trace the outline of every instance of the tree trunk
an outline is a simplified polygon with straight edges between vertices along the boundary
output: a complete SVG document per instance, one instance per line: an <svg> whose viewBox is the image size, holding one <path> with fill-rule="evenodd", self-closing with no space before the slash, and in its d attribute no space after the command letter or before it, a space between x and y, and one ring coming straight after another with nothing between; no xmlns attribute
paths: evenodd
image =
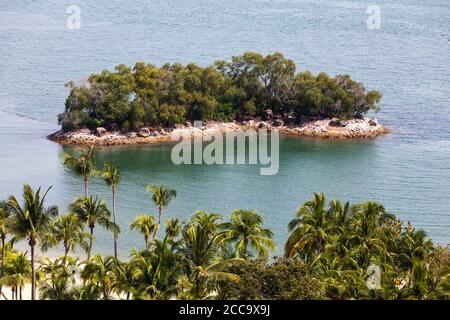
<svg viewBox="0 0 450 320"><path fill-rule="evenodd" d="M113 212L113 216L114 228L116 225L116 216L115 197L115 187L116 186L112 185L112 200ZM117 260L118 251L117 248L117 233L115 227L113 232L114 236L114 255Z"/></svg>
<svg viewBox="0 0 450 320"><path fill-rule="evenodd" d="M6 250L5 245L5 235L2 234L1 236L2 248L2 260L1 264L0 279L2 279L4 275L5 263L5 254ZM0 297L2 293L2 286L0 283Z"/></svg>
<svg viewBox="0 0 450 320"><path fill-rule="evenodd" d="M65 259L68 255L70 248L70 246L68 244L68 240L64 240L63 244L64 246L64 257Z"/></svg>
<svg viewBox="0 0 450 320"><path fill-rule="evenodd" d="M34 251L36 242L34 238L35 237L30 237L29 243L31 250L31 259L32 275L31 294L31 299L34 300L36 299L36 281L35 262L35 253Z"/></svg>
<svg viewBox="0 0 450 320"><path fill-rule="evenodd" d="M129 300L130 296L130 292L128 291L127 293L126 300Z"/></svg>
<svg viewBox="0 0 450 320"><path fill-rule="evenodd" d="M155 238L157 233L158 232L161 221L162 215L162 210L163 210L162 206L159 206L159 213L158 224L158 228L156 228L154 234L153 233L153 238Z"/></svg>
<svg viewBox="0 0 450 320"><path fill-rule="evenodd" d="M158 225L160 225L162 216L162 208L163 207L159 206L159 214Z"/></svg>
<svg viewBox="0 0 450 320"><path fill-rule="evenodd" d="M21 301L22 299L22 286L20 286L19 291L19 297Z"/></svg>
<svg viewBox="0 0 450 320"><path fill-rule="evenodd" d="M65 263L70 249L66 242L64 242L64 255L62 260L65 265Z"/></svg>
<svg viewBox="0 0 450 320"><path fill-rule="evenodd" d="M89 179L88 176L84 176L84 188L85 198L89 197L88 196L88 187L89 189L88 184L89 184L88 179Z"/></svg>
<svg viewBox="0 0 450 320"><path fill-rule="evenodd" d="M105 283L103 283L103 290L104 300L109 300L108 297L108 293L107 288Z"/></svg>
<svg viewBox="0 0 450 320"><path fill-rule="evenodd" d="M244 258L247 258L247 249L248 243L247 241L249 240L245 239L244 240L244 247L243 245Z"/></svg>
<svg viewBox="0 0 450 320"><path fill-rule="evenodd" d="M199 276L200 275L196 274L195 278L194 282L195 280L195 290L196 294L195 295L197 296L193 297L198 300L200 300L199 295L200 297L199 291L200 293L200 281Z"/></svg>
<svg viewBox="0 0 450 320"><path fill-rule="evenodd" d="M148 235L146 234L144 235L145 245L145 250L148 250Z"/></svg>
<svg viewBox="0 0 450 320"><path fill-rule="evenodd" d="M90 235L91 235L89 244L87 260L90 260L92 248L93 242L93 234L94 226L89 226L90 230Z"/></svg>
<svg viewBox="0 0 450 320"><path fill-rule="evenodd" d="M14 297L15 299L15 294L14 296L15 290L13 286L11 289L11 299L14 300L15 300Z"/></svg>

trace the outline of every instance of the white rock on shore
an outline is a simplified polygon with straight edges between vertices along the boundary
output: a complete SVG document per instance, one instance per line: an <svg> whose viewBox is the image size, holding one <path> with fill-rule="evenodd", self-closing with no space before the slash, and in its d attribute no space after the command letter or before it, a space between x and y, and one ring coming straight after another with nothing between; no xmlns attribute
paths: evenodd
<svg viewBox="0 0 450 320"><path fill-rule="evenodd" d="M87 129L83 129L67 132L58 131L48 137L49 139L64 145L70 144L87 145L116 145L139 144L154 144L171 142L172 133L181 136L187 134L195 135L208 133L233 131L251 129L259 129L264 128L269 130L278 129L280 134L324 138L374 138L380 135L389 133L389 130L378 123L376 119L363 118L363 119L340 120L332 119L312 120L297 126L288 126L278 122L275 127L273 121L262 121L250 120L242 123L232 122L228 123L214 122L210 122L206 124L201 128L192 127L189 123L182 125L178 124L175 128L142 128L137 132L120 133L119 131L109 132L99 127L94 133Z"/></svg>

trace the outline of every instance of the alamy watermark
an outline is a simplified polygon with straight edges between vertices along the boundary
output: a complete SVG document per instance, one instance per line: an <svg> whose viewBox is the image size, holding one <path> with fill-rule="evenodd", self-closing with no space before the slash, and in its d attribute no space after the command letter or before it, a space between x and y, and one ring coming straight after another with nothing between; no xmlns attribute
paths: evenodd
<svg viewBox="0 0 450 320"><path fill-rule="evenodd" d="M279 132L275 129L270 130L264 129L257 130L253 129L230 131L223 133L217 130L210 132L206 131L202 131L202 121L197 121L193 123L196 130L189 130L182 134L176 133L172 133L171 140L178 142L173 148L171 154L172 162L177 165L184 164L209 164L225 165L241 164L260 165L260 175L274 175L278 173L279 167Z"/></svg>
<svg viewBox="0 0 450 320"><path fill-rule="evenodd" d="M371 264L368 268L367 267L366 273L368 277L366 281L366 286L370 289L374 289L378 290L381 289L381 270L379 266Z"/></svg>
<svg viewBox="0 0 450 320"><path fill-rule="evenodd" d="M381 28L381 10L380 6L376 4L372 4L367 7L366 12L368 16L366 22L367 28L371 30L377 30ZM81 8L77 5L71 5L66 8L66 13L69 14L66 21L66 27L71 30L77 30L81 29Z"/></svg>
<svg viewBox="0 0 450 320"><path fill-rule="evenodd" d="M367 7L366 13L369 15L366 22L367 26L368 29L372 30L377 29L377 30L381 28L381 9L379 5L371 5Z"/></svg>
<svg viewBox="0 0 450 320"><path fill-rule="evenodd" d="M77 5L71 5L66 9L66 13L69 14L66 21L66 27L70 30L79 30L81 27L81 10L79 6Z"/></svg>

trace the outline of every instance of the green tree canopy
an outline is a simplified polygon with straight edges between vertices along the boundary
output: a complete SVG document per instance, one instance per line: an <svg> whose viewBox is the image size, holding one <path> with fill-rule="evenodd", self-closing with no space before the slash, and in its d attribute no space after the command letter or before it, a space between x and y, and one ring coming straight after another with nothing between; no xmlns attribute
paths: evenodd
<svg viewBox="0 0 450 320"><path fill-rule="evenodd" d="M217 61L212 65L203 67L192 63L185 65L177 63L164 65L160 67L142 62L137 62L133 69L119 64L114 71L105 70L97 74L92 74L87 81L79 85L72 81L66 85L70 90L65 106L65 112L59 115L59 121L65 131L84 127L93 128L100 126L119 128L123 131L136 130L144 126L160 125L169 126L187 121L202 120L232 121L264 116L267 109L271 109L275 116L284 117L288 116L299 119L303 116L325 118L329 117L350 118L359 117L371 110L378 111L381 94L377 91L367 91L362 83L356 82L348 75L339 75L332 77L323 72L315 75L308 71L297 73L295 63L278 52L264 56L255 52L247 52L241 55L232 57L230 61Z"/></svg>

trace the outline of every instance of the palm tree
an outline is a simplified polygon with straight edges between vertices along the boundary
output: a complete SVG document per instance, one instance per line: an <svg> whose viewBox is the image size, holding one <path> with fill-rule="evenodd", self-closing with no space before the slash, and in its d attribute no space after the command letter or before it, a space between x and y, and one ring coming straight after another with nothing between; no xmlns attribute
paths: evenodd
<svg viewBox="0 0 450 320"><path fill-rule="evenodd" d="M350 204L351 203L347 202L343 205L342 204L339 200L333 200L329 203L331 214L332 212L333 217L333 221L336 226L338 232L342 232L343 230L346 226L350 217L351 211Z"/></svg>
<svg viewBox="0 0 450 320"><path fill-rule="evenodd" d="M241 261L243 259L225 259L220 257L220 245L221 241L219 236L216 232L219 226L210 222L217 220L217 215L198 214L189 225L186 226L182 232L183 244L181 251L184 257L189 276L192 282L191 295L194 299L200 299L208 296L216 289L215 285L217 280L234 281L238 281L239 277L232 273L223 271L224 265L234 262Z"/></svg>
<svg viewBox="0 0 450 320"><path fill-rule="evenodd" d="M396 258L405 269L411 270L413 266L413 260L416 258L422 261L428 256L432 253L433 247L432 241L428 237L424 230L417 230L408 223L408 226L402 235L401 240L399 241L397 250L399 251Z"/></svg>
<svg viewBox="0 0 450 320"><path fill-rule="evenodd" d="M79 289L79 299L82 300L100 300L102 296L102 289L97 284L93 282L89 282L85 281L85 282Z"/></svg>
<svg viewBox="0 0 450 320"><path fill-rule="evenodd" d="M153 216L149 215L143 215L143 214L137 216L130 226L130 230L135 230L143 234L144 236L145 245L145 249L148 250L149 238L152 233L155 234L157 229L158 229L158 224L155 223L155 220Z"/></svg>
<svg viewBox="0 0 450 320"><path fill-rule="evenodd" d="M134 298L139 299L171 299L178 295L180 289L178 285L178 281L183 271L182 257L178 252L178 243L171 245L167 235L161 240L155 239L151 241L151 250L139 252L134 250L130 263L134 265L135 286L134 289Z"/></svg>
<svg viewBox="0 0 450 320"><path fill-rule="evenodd" d="M111 299L111 294L115 288L117 284L116 272L113 272L117 266L118 261L114 257L110 256L103 258L99 255L95 255L90 261L88 261L81 272L81 278L89 285L94 285L99 288L102 294L102 298L105 300Z"/></svg>
<svg viewBox="0 0 450 320"><path fill-rule="evenodd" d="M196 211L193 217L192 218L192 223L194 223L200 225L204 228L210 233L215 235L221 227L222 224L220 222L222 219L222 215L221 215L217 213L207 213L203 211Z"/></svg>
<svg viewBox="0 0 450 320"><path fill-rule="evenodd" d="M73 277L75 271L78 267L77 259L73 259L66 257L62 258L59 258L53 261L49 259L45 262L41 264L40 269L45 278L40 281L39 289L40 299L56 300L75 300L79 295L77 288L73 286L77 280Z"/></svg>
<svg viewBox="0 0 450 320"><path fill-rule="evenodd" d="M2 251L1 260L0 281L3 276L5 271L6 247L5 241L6 237L6 235L10 233L11 225L11 211L6 202L1 200L0 205L0 235ZM2 293L2 286L0 283L0 296Z"/></svg>
<svg viewBox="0 0 450 320"><path fill-rule="evenodd" d="M350 228L352 229L352 235L348 237L348 242L354 247L351 261L352 260L357 267L366 268L370 265L372 257L376 257L379 260L391 259L385 243L379 233L380 227L386 222L394 218L392 215L388 214L383 206L373 201L368 201L354 206L353 211L353 218L350 224Z"/></svg>
<svg viewBox="0 0 450 320"><path fill-rule="evenodd" d="M75 213L69 213L65 215L57 217L53 222L50 228L50 232L43 238L42 248L44 252L51 247L57 246L62 241L64 250L64 260L66 259L70 251L75 252L77 245L87 252L89 246L86 240L91 237L89 233L84 232L84 228L83 223Z"/></svg>
<svg viewBox="0 0 450 320"><path fill-rule="evenodd" d="M84 180L84 196L88 198L89 181L89 177L90 177L96 174L95 161L93 157L94 147L90 145L90 147L82 150L78 156L72 156L68 154L63 154L63 164L76 174L82 176Z"/></svg>
<svg viewBox="0 0 450 320"><path fill-rule="evenodd" d="M116 213L115 198L116 188L119 183L121 180L121 175L119 169L111 164L107 162L104 166L103 174L102 174L104 179L108 186L111 186L112 194L113 221L115 225L116 223ZM118 233L114 232L114 255L117 260L117 234Z"/></svg>
<svg viewBox="0 0 450 320"><path fill-rule="evenodd" d="M132 293L134 293L138 284L136 280L137 277L136 272L136 265L131 261L127 262L123 262L117 261L117 265L114 269L115 277L116 282L115 291L118 295L125 294L126 296L126 300L129 300Z"/></svg>
<svg viewBox="0 0 450 320"><path fill-rule="evenodd" d="M166 234L170 240L173 240L179 236L181 232L181 224L178 218L175 219L167 219L166 222Z"/></svg>
<svg viewBox="0 0 450 320"><path fill-rule="evenodd" d="M69 211L75 214L81 221L87 225L90 230L90 236L88 250L87 260L89 260L91 256L93 242L94 236L94 229L97 224L103 227L107 230L119 233L120 231L118 226L111 221L111 214L106 205L104 201L100 200L96 196L95 200L92 196L88 198L80 197L76 201L69 206Z"/></svg>
<svg viewBox="0 0 450 320"><path fill-rule="evenodd" d="M220 228L224 229L221 235L224 242L235 243L236 250L239 255L245 258L251 256L254 250L261 257L269 257L268 249L273 250L277 247L273 239L272 241L273 232L269 229L263 228L263 219L256 211L239 209L232 212L231 218L231 222L223 223Z"/></svg>
<svg viewBox="0 0 450 320"><path fill-rule="evenodd" d="M147 187L147 191L151 193L152 193L152 199L153 201L158 207L159 212L158 225L159 226L161 222L162 212L163 214L163 208L167 206L173 198L175 198L177 194L176 190L168 188L163 185L148 185ZM154 233L154 237L156 236L157 228Z"/></svg>
<svg viewBox="0 0 450 320"><path fill-rule="evenodd" d="M325 205L325 196L321 193L315 193L313 200L305 202L303 206L297 210L296 217L289 223L288 228L291 233L285 245L285 253L286 257L293 256L300 253L305 260L311 258L311 255L318 255L324 250L326 242L330 239L330 234L333 228L332 217L332 210L326 210Z"/></svg>
<svg viewBox="0 0 450 320"><path fill-rule="evenodd" d="M352 209L349 202L347 202L343 205L339 200L332 200L329 204L329 210L331 215L331 219L332 227L330 231L330 240L327 245L330 250L336 253L342 257L347 256L350 248L347 245L347 240L352 230L348 227L352 217L351 215Z"/></svg>
<svg viewBox="0 0 450 320"><path fill-rule="evenodd" d="M15 299L18 300L18 299L22 300L22 290L25 285L31 281L32 277L32 268L30 262L27 257L25 253L19 253L13 255L8 264L6 268L6 272L5 277L0 280L0 284L7 286L12 287L15 294Z"/></svg>
<svg viewBox="0 0 450 320"><path fill-rule="evenodd" d="M8 200L8 205L11 209L13 216L12 229L16 239L22 239L27 238L31 251L32 282L31 291L31 297L34 301L36 297L36 283L35 260L35 247L41 236L48 232L52 219L58 215L58 209L55 205L48 208L44 208L44 201L51 187L50 186L41 198L41 191L40 187L35 194L33 190L29 185L24 185L23 192L23 204L21 205L15 197L11 196Z"/></svg>

